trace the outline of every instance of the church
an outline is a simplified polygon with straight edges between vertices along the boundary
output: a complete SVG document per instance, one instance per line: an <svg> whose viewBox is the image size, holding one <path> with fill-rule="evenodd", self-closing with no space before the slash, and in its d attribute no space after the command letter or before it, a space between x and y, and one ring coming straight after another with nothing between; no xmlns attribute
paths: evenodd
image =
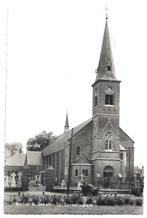
<svg viewBox="0 0 147 218"><path fill-rule="evenodd" d="M134 180L134 141L119 127L120 109L120 80L117 79L114 66L109 34L108 23L108 19L106 16L106 20L103 38L98 67L96 71L96 78L92 85L93 94L92 95L92 114L91 118L71 129L69 129L68 113L66 116L64 131L54 142L50 144L41 151L27 151L25 155L21 151L5 161L5 188L21 188L24 190L35 190L36 185L44 190L50 190L54 186L61 186L62 182L71 186L77 187L81 180L103 188L131 188Z"/></svg>
<svg viewBox="0 0 147 218"><path fill-rule="evenodd" d="M60 185L62 180L68 181L70 172L70 185L77 186L80 176L84 178L85 182L91 183L97 185L99 179L100 179L104 187L108 188L112 182L120 178L124 181L131 180L134 175L134 141L119 127L120 107L120 80L117 79L115 73L108 26L108 19L106 16L106 20L103 38L101 50L98 67L96 71L96 78L92 85L93 94L92 97L92 117L84 122L69 130L68 113L66 116L65 129L64 133L57 138L53 143L48 145L42 152L43 164L45 170L47 170L49 166L53 167L55 172L56 184Z"/></svg>

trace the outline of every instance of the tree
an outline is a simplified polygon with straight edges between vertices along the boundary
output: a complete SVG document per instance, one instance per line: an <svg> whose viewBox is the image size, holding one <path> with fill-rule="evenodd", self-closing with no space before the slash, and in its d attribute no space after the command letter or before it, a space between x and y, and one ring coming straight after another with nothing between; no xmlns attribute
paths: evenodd
<svg viewBox="0 0 147 218"><path fill-rule="evenodd" d="M42 131L41 133L32 138L29 138L27 142L27 150L34 151L40 151L45 148L45 147L53 142L54 142L57 137L58 136L54 136L52 132L48 132L48 134L46 131Z"/></svg>
<svg viewBox="0 0 147 218"><path fill-rule="evenodd" d="M22 144L19 142L14 142L10 143L6 143L5 146L5 152L6 158L8 156L9 157L13 156L15 153L21 150L21 152L23 147Z"/></svg>

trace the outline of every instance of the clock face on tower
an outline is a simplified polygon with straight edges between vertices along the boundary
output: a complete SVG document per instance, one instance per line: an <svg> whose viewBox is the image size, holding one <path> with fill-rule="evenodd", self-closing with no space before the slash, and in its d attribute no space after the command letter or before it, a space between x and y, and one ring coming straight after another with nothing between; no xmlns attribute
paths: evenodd
<svg viewBox="0 0 147 218"><path fill-rule="evenodd" d="M113 87L108 87L105 89L105 93L109 95L112 95L114 91L112 88Z"/></svg>

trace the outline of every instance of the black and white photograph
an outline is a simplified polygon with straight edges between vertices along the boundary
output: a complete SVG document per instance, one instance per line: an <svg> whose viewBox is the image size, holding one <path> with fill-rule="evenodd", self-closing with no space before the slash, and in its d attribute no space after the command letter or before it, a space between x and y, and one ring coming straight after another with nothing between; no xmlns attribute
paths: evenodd
<svg viewBox="0 0 147 218"><path fill-rule="evenodd" d="M146 90L147 16L147 2L143 0L42 0L13 0L4 1L0 10L0 77L1 107L0 111L1 133L1 173L2 213L6 215L50 215L54 214L89 215L145 215L145 184L144 180L146 152Z"/></svg>

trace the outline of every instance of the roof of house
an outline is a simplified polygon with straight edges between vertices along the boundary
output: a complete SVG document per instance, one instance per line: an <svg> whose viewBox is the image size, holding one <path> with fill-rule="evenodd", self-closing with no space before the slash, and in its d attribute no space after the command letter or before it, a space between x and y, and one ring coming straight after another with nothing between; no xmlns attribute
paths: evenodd
<svg viewBox="0 0 147 218"><path fill-rule="evenodd" d="M37 166L41 166L42 164L42 152L38 151L27 151L26 156L27 165L31 166L36 165Z"/></svg>
<svg viewBox="0 0 147 218"><path fill-rule="evenodd" d="M25 153L21 152L22 153L18 152L15 154L10 158L6 160L5 165L6 166L24 166L25 160Z"/></svg>
<svg viewBox="0 0 147 218"><path fill-rule="evenodd" d="M45 148L44 147L43 154L44 156L48 155L48 154L56 152L63 149L66 141L70 139L71 138L71 134L72 130L71 128L70 130L64 133L57 138L54 142L50 144ZM88 120L73 128L73 136L77 133L83 128L87 125L93 120L91 119Z"/></svg>

